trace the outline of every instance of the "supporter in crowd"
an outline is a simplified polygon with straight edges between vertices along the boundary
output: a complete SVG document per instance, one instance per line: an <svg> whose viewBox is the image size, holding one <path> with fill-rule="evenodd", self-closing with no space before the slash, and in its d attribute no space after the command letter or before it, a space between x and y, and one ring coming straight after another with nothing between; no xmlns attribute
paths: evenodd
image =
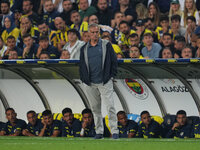
<svg viewBox="0 0 200 150"><path fill-rule="evenodd" d="M5 16L11 16L12 14L12 19L14 19L14 18L11 11L10 10L10 2L7 0L1 0L0 7L0 13L1 11L0 18L0 32L1 34L4 28L4 24Z"/></svg>
<svg viewBox="0 0 200 150"><path fill-rule="evenodd" d="M37 27L33 26L30 19L26 16L24 16L21 18L20 27L20 32L19 37L17 42L17 46L22 49L24 45L23 40L23 36L26 34L31 34L31 35L35 41L37 43L38 43L39 35L40 34Z"/></svg>
<svg viewBox="0 0 200 150"><path fill-rule="evenodd" d="M25 136L38 136L43 125L42 124L40 119L37 119L37 115L35 111L32 110L27 112L27 117L28 123L26 127L23 131L22 134Z"/></svg>
<svg viewBox="0 0 200 150"><path fill-rule="evenodd" d="M147 111L142 111L140 115L142 123L139 126L138 130L138 134L137 136L141 138L160 138L162 134L162 128L160 124L152 119L151 118L150 113Z"/></svg>
<svg viewBox="0 0 200 150"><path fill-rule="evenodd" d="M146 19L148 16L148 10L144 4L143 3L139 3L136 5L137 19L145 20L143 19Z"/></svg>
<svg viewBox="0 0 200 150"><path fill-rule="evenodd" d="M183 13L180 6L179 0L171 0L169 14L169 18L170 24L171 26L171 18L173 15L177 15L182 16L183 14Z"/></svg>
<svg viewBox="0 0 200 150"><path fill-rule="evenodd" d="M80 55L80 48L86 43L84 42L79 40L80 34L79 36L79 32L75 29L70 29L68 32L68 41L63 48L64 50L68 50L70 54L70 59L79 59Z"/></svg>
<svg viewBox="0 0 200 150"><path fill-rule="evenodd" d="M183 26L182 28L180 24L181 18L181 16L177 15L173 15L171 18L171 28L173 36L173 40L174 38L174 37L178 35L185 36L186 30Z"/></svg>
<svg viewBox="0 0 200 150"><path fill-rule="evenodd" d="M168 59L173 58L173 53L170 47L166 47L162 49L161 52L161 58Z"/></svg>
<svg viewBox="0 0 200 150"><path fill-rule="evenodd" d="M66 25L64 21L61 17L56 17L55 20L55 26L57 30L57 46L59 51L61 51L63 47L68 41L67 32L69 29Z"/></svg>
<svg viewBox="0 0 200 150"><path fill-rule="evenodd" d="M17 51L14 49L13 49L8 52L8 56L6 58L9 60L14 60L19 58Z"/></svg>
<svg viewBox="0 0 200 150"><path fill-rule="evenodd" d="M140 47L140 41L139 37L137 33L134 33L130 35L128 41L129 41L129 45L132 46L136 46Z"/></svg>
<svg viewBox="0 0 200 150"><path fill-rule="evenodd" d="M17 114L13 108L7 108L5 112L7 120L9 121L5 124L0 133L1 136L21 136L22 134L23 129L27 128L26 127L26 122L23 120L17 118Z"/></svg>
<svg viewBox="0 0 200 150"><path fill-rule="evenodd" d="M198 22L199 18L200 20L199 15L199 13L196 8L196 5L194 0L185 0L185 2L183 16L181 24L182 26L186 27L187 23L187 17L190 16L194 16Z"/></svg>
<svg viewBox="0 0 200 150"><path fill-rule="evenodd" d="M174 40L174 58L181 58L181 53L182 49L186 46L186 42L184 37L182 36L176 36Z"/></svg>
<svg viewBox="0 0 200 150"><path fill-rule="evenodd" d="M141 50L143 57L148 58L158 58L159 56L159 55L161 48L160 44L156 43L153 42L152 32L151 31L149 32L144 33L143 42L145 45L145 47Z"/></svg>
<svg viewBox="0 0 200 150"><path fill-rule="evenodd" d="M189 58L187 59L192 58L193 54L193 50L191 46L187 46L183 48L181 52L181 57L184 58Z"/></svg>
<svg viewBox="0 0 200 150"><path fill-rule="evenodd" d="M118 121L119 137L122 138L131 138L136 137L137 132L138 128L138 124L135 121L127 119L126 113L123 111L119 111L117 114Z"/></svg>
<svg viewBox="0 0 200 150"><path fill-rule="evenodd" d="M39 59L42 60L50 59L50 55L48 51L44 50L43 49L39 55Z"/></svg>
<svg viewBox="0 0 200 150"><path fill-rule="evenodd" d="M20 48L16 46L16 42L15 37L11 35L11 37L10 35L7 39L7 49L4 54L4 59L8 58L9 55L8 55L10 51L14 50L17 51L18 58L21 58L22 56L23 50Z"/></svg>
<svg viewBox="0 0 200 150"><path fill-rule="evenodd" d="M54 5L52 1L53 0L45 0L44 3L44 7L46 11L43 15L43 20L46 22L50 29L55 29L55 25L54 24L55 18L59 16L60 15L56 9L55 10Z"/></svg>
<svg viewBox="0 0 200 150"><path fill-rule="evenodd" d="M23 0L23 6L22 7L23 11L23 15L28 16L34 26L37 26L40 19L38 15L34 12L33 11L33 5L32 0Z"/></svg>
<svg viewBox="0 0 200 150"><path fill-rule="evenodd" d="M82 37L82 33L85 31L88 31L88 22L86 21L81 21L81 17L79 12L75 10L74 9L71 13L70 17L73 24L69 27L72 29L77 29L75 30L79 31L79 32Z"/></svg>
<svg viewBox="0 0 200 150"><path fill-rule="evenodd" d="M153 19L154 21L154 23L157 27L159 25L160 19L160 14L161 16L160 11L160 10L157 4L158 3L152 2L149 4L148 11L148 17Z"/></svg>
<svg viewBox="0 0 200 150"><path fill-rule="evenodd" d="M86 43L89 42L90 38L89 33L88 31L84 31L82 34L81 39L83 41Z"/></svg>
<svg viewBox="0 0 200 150"><path fill-rule="evenodd" d="M30 34L27 34L23 36L23 41L25 46L23 50L22 58L27 59L35 59L37 54L37 49L38 51L39 45L35 43L34 42L34 41Z"/></svg>
<svg viewBox="0 0 200 150"><path fill-rule="evenodd" d="M7 49L7 47L4 42L2 38L0 36L0 58L1 60L4 56L4 54Z"/></svg>
<svg viewBox="0 0 200 150"><path fill-rule="evenodd" d="M198 36L196 40L196 44L197 48L196 55L197 58L200 58L200 36Z"/></svg>
<svg viewBox="0 0 200 150"><path fill-rule="evenodd" d="M185 35L186 43L189 44L191 43L191 34L193 34L195 32L196 28L196 20L194 16L188 16L187 19L187 23L186 21L187 26Z"/></svg>
<svg viewBox="0 0 200 150"><path fill-rule="evenodd" d="M130 47L129 52L129 56L130 58L139 59L144 59L144 58L140 53L140 51L138 47L133 45L133 46Z"/></svg>
<svg viewBox="0 0 200 150"><path fill-rule="evenodd" d="M188 138L192 137L192 127L191 125L187 123L187 119L186 112L183 110L179 110L176 114L176 121L173 125L171 129L171 131L170 129L166 136L168 138Z"/></svg>
<svg viewBox="0 0 200 150"><path fill-rule="evenodd" d="M118 0L119 4L119 6L114 10L114 14L116 12L120 12L125 15L125 21L126 21L130 24L133 22L131 21L136 21L137 17L137 13L136 13L135 9L133 9L131 4L130 1L131 0ZM114 27L113 25L112 27Z"/></svg>
<svg viewBox="0 0 200 150"><path fill-rule="evenodd" d="M172 34L168 33L164 33L162 37L161 44L161 45L164 49L164 47L169 47L173 50L174 49L173 40Z"/></svg>
<svg viewBox="0 0 200 150"><path fill-rule="evenodd" d="M61 51L61 54L60 59L70 59L70 55L69 51L64 49L64 50Z"/></svg>
<svg viewBox="0 0 200 150"><path fill-rule="evenodd" d="M5 16L4 19L5 17L4 22L5 31L4 29L1 36L3 40L6 44L7 40L7 38L12 35L13 37L14 35L16 41L19 36L19 32L20 32L18 28L16 27L12 18L10 17L12 16Z"/></svg>
<svg viewBox="0 0 200 150"><path fill-rule="evenodd" d="M88 17L91 15L96 13L97 11L95 7L91 6L89 6L89 4L88 0L79 0L79 5L80 9L79 10L81 18L81 20L88 22L86 21L88 21Z"/></svg>
<svg viewBox="0 0 200 150"><path fill-rule="evenodd" d="M97 12L95 14L97 17L99 21L99 24L111 26L111 21L113 13L112 9L108 7L108 5L107 0L98 0L97 6L96 10L97 8Z"/></svg>
<svg viewBox="0 0 200 150"><path fill-rule="evenodd" d="M70 0L63 0L62 7L63 5L63 11L60 15L60 17L64 20L66 25L69 26L71 26L72 23L70 19L70 13L74 10L76 10L77 12L78 8L78 7L76 3L72 3L72 1Z"/></svg>
<svg viewBox="0 0 200 150"><path fill-rule="evenodd" d="M69 108L64 108L62 111L63 118L62 125L62 137L80 137L80 133L82 126L81 122L78 119L74 118L74 114L73 114L71 109Z"/></svg>
<svg viewBox="0 0 200 150"><path fill-rule="evenodd" d="M54 46L55 47L57 47L58 41L57 36L57 32L55 31L50 29L47 24L43 21L42 21L38 23L38 29L40 33L40 36L48 36L49 40L50 40L50 44ZM55 21L56 26L58 26L56 23ZM59 35L59 32L58 33Z"/></svg>
<svg viewBox="0 0 200 150"><path fill-rule="evenodd" d="M41 122L42 122L43 126L39 129L40 131L39 135L37 135L41 137L45 136L52 137L56 137L61 136L61 127L62 129L61 125L62 125L60 121L56 120L53 120L53 116L51 111L50 110L46 110L42 112L42 116L43 118Z"/></svg>
<svg viewBox="0 0 200 150"><path fill-rule="evenodd" d="M49 44L49 40L47 36L41 36L39 39L39 47L37 51L36 57L39 58L41 51L47 51L47 52L49 55L51 59L56 59L60 57L60 54L57 48Z"/></svg>

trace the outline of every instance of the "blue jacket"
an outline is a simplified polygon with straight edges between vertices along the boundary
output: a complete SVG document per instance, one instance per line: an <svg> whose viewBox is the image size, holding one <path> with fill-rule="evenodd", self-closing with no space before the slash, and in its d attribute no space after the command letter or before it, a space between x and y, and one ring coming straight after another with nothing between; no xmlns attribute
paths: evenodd
<svg viewBox="0 0 200 150"><path fill-rule="evenodd" d="M102 47L103 55L102 59L103 65L102 63L103 69L102 67L103 77L103 84L106 84L110 79L116 75L117 71L117 60L116 55L114 51L110 42L106 40L102 40ZM90 79L90 74L88 62L87 50L89 45L89 43L87 43L81 48L80 55L80 60L79 67L80 77L81 81L88 85L90 85L91 84Z"/></svg>

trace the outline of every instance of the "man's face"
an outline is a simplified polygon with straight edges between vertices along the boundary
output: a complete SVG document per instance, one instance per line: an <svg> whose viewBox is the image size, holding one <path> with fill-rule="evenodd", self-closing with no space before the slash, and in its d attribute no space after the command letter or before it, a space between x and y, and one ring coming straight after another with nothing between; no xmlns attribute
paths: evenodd
<svg viewBox="0 0 200 150"><path fill-rule="evenodd" d="M31 21L27 18L22 18L20 25L20 26L22 29L25 28L30 29L31 27Z"/></svg>
<svg viewBox="0 0 200 150"><path fill-rule="evenodd" d="M68 1L64 1L63 3L63 7L64 11L68 12L69 11L72 9L72 2L69 0Z"/></svg>
<svg viewBox="0 0 200 150"><path fill-rule="evenodd" d="M166 28L170 27L169 26L169 21L165 20L164 20L160 22L161 26L161 27Z"/></svg>
<svg viewBox="0 0 200 150"><path fill-rule="evenodd" d="M30 2L31 1L24 1L23 4L23 10L24 14L26 14L30 12L31 10L32 12L32 7L33 7Z"/></svg>
<svg viewBox="0 0 200 150"><path fill-rule="evenodd" d="M15 122L17 118L16 119L17 114L12 110L8 110L6 113L6 116L7 120L11 122L12 123L14 123Z"/></svg>
<svg viewBox="0 0 200 150"><path fill-rule="evenodd" d="M88 9L89 5L88 0L80 0L79 2L80 10L84 11Z"/></svg>
<svg viewBox="0 0 200 150"><path fill-rule="evenodd" d="M39 25L38 24L38 29L41 34L46 35L48 34L48 26L44 23Z"/></svg>
<svg viewBox="0 0 200 150"><path fill-rule="evenodd" d="M162 52L162 58L166 59L171 58L172 58L172 52L168 49L164 49Z"/></svg>
<svg viewBox="0 0 200 150"><path fill-rule="evenodd" d="M9 60L18 59L18 55L16 51L9 51L8 58Z"/></svg>
<svg viewBox="0 0 200 150"><path fill-rule="evenodd" d="M58 19L55 19L54 23L56 28L59 30L62 30L60 31L64 30L65 26L65 22L60 18L56 18Z"/></svg>
<svg viewBox="0 0 200 150"><path fill-rule="evenodd" d="M192 29L193 31L195 29L196 25L197 24L193 21L189 19L188 18L187 23L188 27Z"/></svg>
<svg viewBox="0 0 200 150"><path fill-rule="evenodd" d="M125 18L124 14L120 13L119 13L115 14L115 15L114 19L117 25L122 21L126 19Z"/></svg>
<svg viewBox="0 0 200 150"><path fill-rule="evenodd" d="M82 120L84 120L82 121L87 123L87 125L91 125L93 121L93 117L91 113L87 113L83 114Z"/></svg>
<svg viewBox="0 0 200 150"><path fill-rule="evenodd" d="M50 59L48 55L49 54L41 54L40 57L41 60Z"/></svg>
<svg viewBox="0 0 200 150"><path fill-rule="evenodd" d="M121 114L117 116L118 118L118 122L119 122L124 126L128 125L127 124L127 116L125 114Z"/></svg>
<svg viewBox="0 0 200 150"><path fill-rule="evenodd" d="M154 29L154 25L152 21L148 20L145 24L145 28L150 29L148 30L153 30Z"/></svg>
<svg viewBox="0 0 200 150"><path fill-rule="evenodd" d="M143 37L143 41L146 46L151 46L153 42L153 39L151 35L147 35Z"/></svg>
<svg viewBox="0 0 200 150"><path fill-rule="evenodd" d="M91 27L89 30L90 39L93 40L98 40L99 38L100 31L98 27Z"/></svg>
<svg viewBox="0 0 200 150"><path fill-rule="evenodd" d="M173 11L178 11L180 6L179 4L173 3L172 2L171 7Z"/></svg>
<svg viewBox="0 0 200 150"><path fill-rule="evenodd" d="M107 5L107 0L98 0L97 7L102 11L106 10L108 6Z"/></svg>
<svg viewBox="0 0 200 150"><path fill-rule="evenodd" d="M174 43L174 48L177 50L181 50L185 47L185 43L180 41L181 42L179 42L175 40Z"/></svg>
<svg viewBox="0 0 200 150"><path fill-rule="evenodd" d="M129 54L130 58L139 58L140 56L140 52L138 48L136 47L131 47L129 51Z"/></svg>
<svg viewBox="0 0 200 150"><path fill-rule="evenodd" d="M1 3L1 13L4 15L8 14L10 10L10 9L7 3Z"/></svg>
<svg viewBox="0 0 200 150"><path fill-rule="evenodd" d="M29 123L33 126L36 124L37 118L37 117L35 113L30 113L27 115L27 119Z"/></svg>
<svg viewBox="0 0 200 150"><path fill-rule="evenodd" d="M47 1L44 3L44 7L46 11L50 13L51 12L54 10L54 6L52 2L53 1Z"/></svg>
<svg viewBox="0 0 200 150"><path fill-rule="evenodd" d="M134 36L136 37L130 37L129 39L129 43L132 47L134 45L138 46L140 41L138 36Z"/></svg>
<svg viewBox="0 0 200 150"><path fill-rule="evenodd" d="M7 17L4 22L5 28L7 28L7 29L11 27L11 22Z"/></svg>
<svg viewBox="0 0 200 150"><path fill-rule="evenodd" d="M29 37L24 38L24 43L27 47L31 47L33 45L33 41L32 37L28 36Z"/></svg>
<svg viewBox="0 0 200 150"><path fill-rule="evenodd" d="M41 40L40 42L39 40L39 45L40 45L42 49L47 49L49 45L49 41L47 40Z"/></svg>
<svg viewBox="0 0 200 150"><path fill-rule="evenodd" d="M123 23L124 24L121 24L119 28L120 32L121 32L126 35L128 35L130 30L129 26L127 24Z"/></svg>
<svg viewBox="0 0 200 150"><path fill-rule="evenodd" d="M199 38L196 40L196 44L199 49L200 47L200 38Z"/></svg>
<svg viewBox="0 0 200 150"><path fill-rule="evenodd" d="M172 20L172 25L170 26L174 29L178 29L180 25L180 22L177 20Z"/></svg>
<svg viewBox="0 0 200 150"><path fill-rule="evenodd" d="M98 22L99 24L98 19L96 15L93 15L89 17L89 21L87 22L90 24L94 24L92 23L98 24Z"/></svg>
<svg viewBox="0 0 200 150"><path fill-rule="evenodd" d="M151 118L149 114L147 112L145 115L144 113L141 117L141 121L146 125L149 125L151 121Z"/></svg>
<svg viewBox="0 0 200 150"><path fill-rule="evenodd" d="M81 18L79 13L77 11L75 14L74 12L71 16L71 21L76 25L80 23L81 22Z"/></svg>
<svg viewBox="0 0 200 150"><path fill-rule="evenodd" d="M166 47L171 45L172 44L172 40L170 36L166 35L164 36L163 37L163 45Z"/></svg>
<svg viewBox="0 0 200 150"><path fill-rule="evenodd" d="M7 46L12 49L14 49L16 45L16 40L13 38L9 39L7 41Z"/></svg>
<svg viewBox="0 0 200 150"><path fill-rule="evenodd" d="M46 115L48 116L43 116L44 123L48 125L51 125L53 122L53 116L51 115Z"/></svg>
<svg viewBox="0 0 200 150"><path fill-rule="evenodd" d="M63 50L61 54L60 59L70 59L70 55L69 51L65 50Z"/></svg>
<svg viewBox="0 0 200 150"><path fill-rule="evenodd" d="M76 34L72 32L69 32L68 36L67 34L69 42L75 42L77 39L78 38Z"/></svg>
<svg viewBox="0 0 200 150"><path fill-rule="evenodd" d="M189 48L184 48L181 53L182 58L192 58L192 50Z"/></svg>
<svg viewBox="0 0 200 150"><path fill-rule="evenodd" d="M73 114L69 112L67 114L66 112L63 116L63 120L65 120L68 124L72 124L73 120Z"/></svg>
<svg viewBox="0 0 200 150"><path fill-rule="evenodd" d="M90 37L89 32L83 32L82 37L81 36L82 41L86 42L87 43L90 39Z"/></svg>
<svg viewBox="0 0 200 150"><path fill-rule="evenodd" d="M184 114L178 114L176 118L177 122L182 126L186 124L187 118Z"/></svg>

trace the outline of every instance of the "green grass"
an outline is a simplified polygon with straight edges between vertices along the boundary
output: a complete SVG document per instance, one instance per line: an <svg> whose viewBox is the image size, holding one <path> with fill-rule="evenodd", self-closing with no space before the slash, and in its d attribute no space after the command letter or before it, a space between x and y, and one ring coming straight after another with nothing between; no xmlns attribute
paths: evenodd
<svg viewBox="0 0 200 150"><path fill-rule="evenodd" d="M0 150L133 150L131 149L138 150L199 150L200 148L200 140L198 139L144 139L117 139L119 140L107 139L107 138L99 140L95 140L91 138L50 138L42 137L44 138L34 137L35 138L29 137L0 137Z"/></svg>

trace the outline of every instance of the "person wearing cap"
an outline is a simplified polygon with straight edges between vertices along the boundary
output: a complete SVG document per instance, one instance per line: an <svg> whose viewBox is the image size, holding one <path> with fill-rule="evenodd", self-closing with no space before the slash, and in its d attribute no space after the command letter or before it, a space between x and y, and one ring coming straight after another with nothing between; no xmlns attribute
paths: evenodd
<svg viewBox="0 0 200 150"><path fill-rule="evenodd" d="M79 40L80 34L79 36L79 32L75 29L71 29L67 32L68 40L68 41L63 48L63 50L68 50L70 54L70 59L79 59L80 57L80 48L86 43L84 42Z"/></svg>
<svg viewBox="0 0 200 150"><path fill-rule="evenodd" d="M183 14L183 12L180 7L180 3L179 0L171 0L169 14L169 22L171 26L171 17L174 15L178 15L182 16Z"/></svg>
<svg viewBox="0 0 200 150"><path fill-rule="evenodd" d="M159 55L161 48L160 44L156 43L153 42L153 33L150 31L146 31L144 34L143 38L143 42L145 46L146 47L142 48L142 52L141 50L143 57L148 58L158 58L159 56Z"/></svg>

